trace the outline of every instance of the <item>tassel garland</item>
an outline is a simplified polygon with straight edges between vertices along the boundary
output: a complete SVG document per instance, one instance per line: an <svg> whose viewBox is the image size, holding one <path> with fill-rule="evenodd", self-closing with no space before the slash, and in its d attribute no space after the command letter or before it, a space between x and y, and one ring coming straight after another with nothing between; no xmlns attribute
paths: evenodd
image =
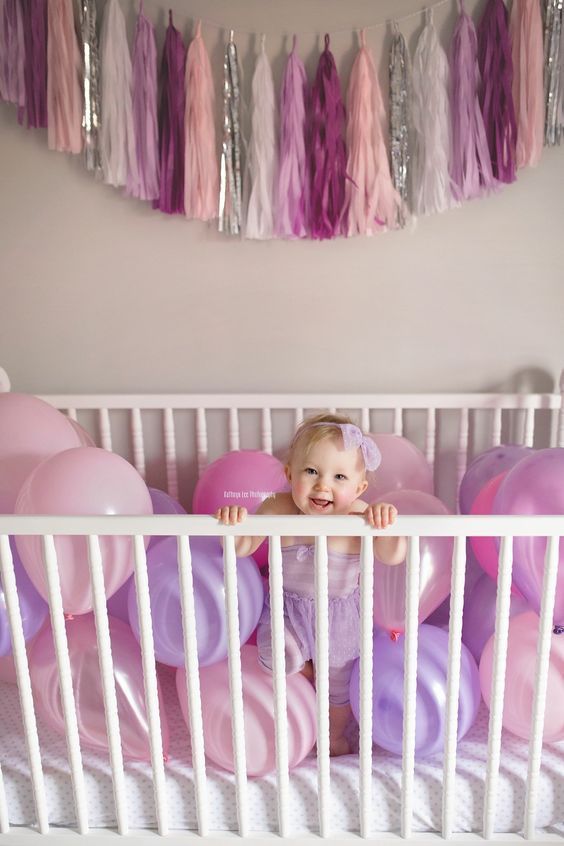
<svg viewBox="0 0 564 846"><path fill-rule="evenodd" d="M2 12L2 36L0 66L0 82L2 99L12 103L18 107L18 118L22 117L26 98L25 69L25 41L22 8L19 0L4 0Z"/></svg>
<svg viewBox="0 0 564 846"><path fill-rule="evenodd" d="M516 153L517 167L536 166L539 162L542 150L544 133L543 48L542 20L539 0L514 0L511 12L510 23L514 75L513 80L513 95L517 125L517 148Z"/></svg>
<svg viewBox="0 0 564 846"><path fill-rule="evenodd" d="M81 24L83 67L83 118L85 161L86 169L97 175L101 174L100 133L100 124L101 120L99 87L100 83L100 72L97 31L97 16L95 0L81 0Z"/></svg>
<svg viewBox="0 0 564 846"><path fill-rule="evenodd" d="M170 214L184 214L184 116L185 108L184 77L185 49L180 32L173 25L171 12L169 12L169 24L167 29L162 59L161 72L162 87L159 114L160 146L160 195L154 206L164 212Z"/></svg>
<svg viewBox="0 0 564 846"><path fill-rule="evenodd" d="M562 0L546 0L545 17L544 50L544 84L545 118L544 139L545 145L552 146L561 142L564 126L562 111L563 94L562 85L564 81L563 31L562 10L563 5Z"/></svg>
<svg viewBox="0 0 564 846"><path fill-rule="evenodd" d="M25 86L26 90L25 101L26 121L28 127L47 128L47 0L22 0L25 43Z"/></svg>
<svg viewBox="0 0 564 846"><path fill-rule="evenodd" d="M77 154L83 151L81 74L82 68L80 53L75 31L73 5L73 0L48 0L48 40L47 61L48 65L47 84L48 143L50 149Z"/></svg>
<svg viewBox="0 0 564 846"><path fill-rule="evenodd" d="M132 65L132 109L135 144L135 163L128 175L126 193L130 196L145 200L156 200L159 196L158 126L157 119L157 54L154 29L148 18L144 14L142 1L136 26Z"/></svg>
<svg viewBox="0 0 564 846"><path fill-rule="evenodd" d="M252 181L247 213L245 236L250 239L269 239L273 237L274 221L273 216L274 212L273 203L274 179L276 168L275 94L271 68L265 49L265 38L263 34L260 54L257 60L252 82L252 130L249 153L249 169Z"/></svg>
<svg viewBox="0 0 564 846"><path fill-rule="evenodd" d="M394 185L402 201L398 217L399 226L404 228L409 213L410 197L410 172L411 166L410 143L409 60L405 40L398 27L394 21L394 33L391 46L389 71L390 79L390 148L392 179Z"/></svg>
<svg viewBox="0 0 564 846"><path fill-rule="evenodd" d="M219 213L218 228L220 232L226 232L233 235L240 234L242 225L241 141L240 116L240 95L237 50L234 41L234 34L232 30L224 57L224 76L223 133L220 178Z"/></svg>

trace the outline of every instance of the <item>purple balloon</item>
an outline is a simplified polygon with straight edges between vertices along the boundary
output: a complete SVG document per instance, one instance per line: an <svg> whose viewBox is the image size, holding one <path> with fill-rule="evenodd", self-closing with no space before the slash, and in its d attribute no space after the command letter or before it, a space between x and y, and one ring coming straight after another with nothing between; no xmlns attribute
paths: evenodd
<svg viewBox="0 0 564 846"><path fill-rule="evenodd" d="M550 448L537 451L522 461L509 472L503 481L494 500L492 514L534 515L564 515L564 448ZM513 583L536 613L540 614L544 572L544 564L547 542L545 537L514 537ZM564 544L561 538L554 613L554 626L564 626Z"/></svg>
<svg viewBox="0 0 564 846"><path fill-rule="evenodd" d="M181 504L170 495L158 489L149 487L149 491L153 507L154 514L164 515L168 514L173 515L186 515L187 513ZM150 541L148 547L149 548L164 537L162 536L153 536Z"/></svg>
<svg viewBox="0 0 564 846"><path fill-rule="evenodd" d="M35 636L44 623L48 613L48 605L35 588L28 576L20 560L14 540L10 536L10 547L12 553L15 577L24 634L24 638L26 642ZM0 578L0 657L12 654L12 644L4 593Z"/></svg>
<svg viewBox="0 0 564 846"><path fill-rule="evenodd" d="M531 448L518 445L502 445L492 448L478 455L470 464L461 482L459 493L459 505L461 514L469 514L473 504L480 491L489 480L513 467L520 461L535 451Z"/></svg>
<svg viewBox="0 0 564 846"><path fill-rule="evenodd" d="M479 663L484 646L494 633L496 611L497 583L491 579L487 572L482 574L465 600L463 620L462 641L468 647L476 661ZM523 598L513 594L510 601L510 617L529 610L529 606Z"/></svg>
<svg viewBox="0 0 564 846"><path fill-rule="evenodd" d="M446 692L448 661L448 633L436 627L423 624L419 628L416 704L416 727L415 754L420 757L426 757L443 751L446 713ZM395 754L402 755L403 727L404 644L406 639L402 634L395 643L386 632L376 632L373 641L373 740L375 744ZM458 740L467 733L476 718L481 697L478 667L469 650L462 643L459 705L458 714ZM355 718L359 721L359 659L354 664L350 682L350 703Z"/></svg>
<svg viewBox="0 0 564 846"><path fill-rule="evenodd" d="M190 540L195 601L195 612L199 662L201 666L209 666L227 657L227 622L225 608L223 570L223 552L219 539L211 537L195 537ZM147 550L147 562L156 660L175 667L184 666L184 651L176 538L164 538ZM238 558L237 563L237 575L240 641L245 643L257 625L264 604L264 587L258 566L252 558ZM128 605L130 625L138 641L140 637L135 585L131 584Z"/></svg>

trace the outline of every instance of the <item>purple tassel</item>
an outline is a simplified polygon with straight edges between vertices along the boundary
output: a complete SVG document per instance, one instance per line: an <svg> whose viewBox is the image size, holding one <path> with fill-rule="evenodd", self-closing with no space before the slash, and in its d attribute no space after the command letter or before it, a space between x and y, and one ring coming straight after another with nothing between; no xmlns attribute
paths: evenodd
<svg viewBox="0 0 564 846"><path fill-rule="evenodd" d="M503 183L510 183L516 180L516 122L512 91L513 71L511 48L509 33L509 16L503 0L489 0L478 28L478 58L482 83L480 94L481 106L494 176Z"/></svg>
<svg viewBox="0 0 564 846"><path fill-rule="evenodd" d="M315 80L312 91L312 123L310 160L311 164L311 233L313 238L321 239L332 238L345 232L343 223L345 208L346 153L344 140L345 110L341 95L339 79L333 56L329 49L329 35L325 35L325 49L320 57Z"/></svg>
<svg viewBox="0 0 564 846"><path fill-rule="evenodd" d="M157 117L157 53L153 26L143 12L142 1L137 21L132 64L132 103L135 144L136 166L128 173L126 195L144 200L156 200L159 196L158 130Z"/></svg>
<svg viewBox="0 0 564 846"><path fill-rule="evenodd" d="M169 25L167 29L161 67L161 95L159 113L160 147L160 196L153 206L168 214L185 214L184 199L185 137L184 118L185 105L184 70L186 53L180 32L174 28L172 21L172 11L169 11Z"/></svg>
<svg viewBox="0 0 564 846"><path fill-rule="evenodd" d="M462 0L460 4L460 13L452 38L450 59L451 79L452 151L450 167L453 184L453 194L457 200L468 200L479 196L493 189L497 184L493 174L484 125L478 97L479 70L477 60L477 40L476 31L471 19L465 11Z"/></svg>
<svg viewBox="0 0 564 846"><path fill-rule="evenodd" d="M0 86L2 98L18 107L18 120L22 123L25 107L26 90L25 81L25 42L22 9L19 0L4 0L2 12L2 35L0 47Z"/></svg>
<svg viewBox="0 0 564 846"><path fill-rule="evenodd" d="M25 66L24 70L26 94L26 103L25 108L28 127L39 128L47 128L47 0L23 0L22 4L25 42Z"/></svg>

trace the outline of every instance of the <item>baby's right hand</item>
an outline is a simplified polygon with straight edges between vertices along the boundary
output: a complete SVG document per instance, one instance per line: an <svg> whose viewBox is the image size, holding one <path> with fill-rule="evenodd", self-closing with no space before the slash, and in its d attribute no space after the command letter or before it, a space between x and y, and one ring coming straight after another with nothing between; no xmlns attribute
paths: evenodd
<svg viewBox="0 0 564 846"><path fill-rule="evenodd" d="M217 509L215 516L220 522L226 525L234 525L243 521L246 517L248 513L246 507L232 506L225 506Z"/></svg>

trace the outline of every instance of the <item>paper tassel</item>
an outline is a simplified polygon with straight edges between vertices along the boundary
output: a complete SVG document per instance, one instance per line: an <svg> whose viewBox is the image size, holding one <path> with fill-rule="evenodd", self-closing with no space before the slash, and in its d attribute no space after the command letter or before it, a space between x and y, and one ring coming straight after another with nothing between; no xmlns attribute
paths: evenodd
<svg viewBox="0 0 564 846"><path fill-rule="evenodd" d="M48 145L50 149L77 154L83 150L81 77L82 65L74 24L73 0L48 0L48 43L47 60L48 66L47 85Z"/></svg>
<svg viewBox="0 0 564 846"><path fill-rule="evenodd" d="M185 142L184 127L185 97L184 91L185 49L180 32L172 24L172 11L170 11L161 65L161 89L159 113L160 165L160 191L159 198L153 206L168 214L184 214L184 146Z"/></svg>
<svg viewBox="0 0 564 846"><path fill-rule="evenodd" d="M83 67L83 118L85 161L86 169L95 173L95 175L101 174L100 129L101 116L100 109L100 73L97 28L96 0L81 0L81 24Z"/></svg>
<svg viewBox="0 0 564 846"><path fill-rule="evenodd" d="M22 9L20 0L4 0L2 12L2 41L0 47L2 99L17 106L19 110L19 115L23 114L26 98L25 73L25 42Z"/></svg>
<svg viewBox="0 0 564 846"><path fill-rule="evenodd" d="M460 13L452 38L450 59L451 79L452 140L451 171L454 197L459 200L469 200L493 189L496 185L492 169L483 120L478 99L478 85L479 73L477 61L477 38L475 28L471 19L465 11L462 1Z"/></svg>
<svg viewBox="0 0 564 846"><path fill-rule="evenodd" d="M329 49L329 35L325 35L325 48L320 57L312 92L311 173L311 233L313 238L321 239L332 238L344 232L346 152L343 135L345 120L345 111L341 96L340 84L334 59Z"/></svg>
<svg viewBox="0 0 564 846"><path fill-rule="evenodd" d="M410 197L410 184L411 154L410 149L409 60L405 40L398 27L394 21L394 32L391 45L389 70L390 88L390 150L392 181L401 199L402 203L399 213L398 220L400 226L404 227L409 213Z"/></svg>
<svg viewBox="0 0 564 846"><path fill-rule="evenodd" d="M516 177L516 124L512 91L513 70L508 27L508 13L503 0L489 0L478 28L478 53L481 82L480 100L494 177L503 183L512 183Z"/></svg>
<svg viewBox="0 0 564 846"><path fill-rule="evenodd" d="M185 212L187 217L206 221L216 218L218 214L218 199L219 181L214 114L214 90L211 66L207 50L201 35L201 22L197 23L195 36L188 49L185 76L186 105L185 116Z"/></svg>
<svg viewBox="0 0 564 846"><path fill-rule="evenodd" d="M235 235L240 233L242 222L241 146L239 77L237 53L233 31L231 31L224 58L224 75L223 134L220 175L219 216L218 231Z"/></svg>
<svg viewBox="0 0 564 846"><path fill-rule="evenodd" d="M355 59L350 76L347 97L347 126L346 130L347 156L346 208L348 209L347 232L348 236L360 234L372 235L380 229L395 227L401 200L392 183L387 152L384 139L386 119L383 102L372 54L366 46L365 31L360 32L360 48Z"/></svg>
<svg viewBox="0 0 564 846"><path fill-rule="evenodd" d="M306 111L308 100L308 86L305 68L296 51L297 40L294 35L292 51L287 61L282 82L280 100L280 148L276 195L276 213L275 229L277 236L284 238L304 238L307 233L306 224L309 206L309 172L306 148Z"/></svg>
<svg viewBox="0 0 564 846"><path fill-rule="evenodd" d="M126 32L125 21L119 0L108 0L105 7L100 39L101 91L102 122L101 127L100 142L102 165L105 182L116 187L126 185L128 176L136 167L131 88L132 78L132 70Z"/></svg>
<svg viewBox="0 0 564 846"><path fill-rule="evenodd" d="M539 0L514 0L510 18L510 29L514 75L513 80L513 96L517 125L517 167L536 166L540 159L543 144L544 126L543 55L543 39L541 14Z"/></svg>
<svg viewBox="0 0 564 846"><path fill-rule="evenodd" d="M451 121L449 94L449 72L447 56L439 41L433 21L432 9L428 9L425 26L418 40L414 56L412 78L412 113L414 136L413 179L412 183L414 211L418 216L444 212L453 205L449 168Z"/></svg>
<svg viewBox="0 0 564 846"><path fill-rule="evenodd" d="M246 238L265 240L273 237L274 213L273 202L275 173L277 160L275 119L276 113L274 86L271 68L265 49L265 38L263 34L260 54L257 60L252 82L252 130L249 153L249 168L251 179L251 188L248 207L245 234Z"/></svg>
<svg viewBox="0 0 564 846"><path fill-rule="evenodd" d="M564 61L562 54L562 32L563 28L562 13L563 0L546 0L544 43L544 84L545 118L544 139L545 145L552 146L560 143L564 127L561 110L562 98L562 93L561 89Z"/></svg>
<svg viewBox="0 0 564 846"><path fill-rule="evenodd" d="M144 200L156 200L159 196L159 172L157 106L157 53L153 25L143 12L142 2L137 20L132 63L132 106L135 143L135 162L128 174L126 190L127 195Z"/></svg>
<svg viewBox="0 0 564 846"><path fill-rule="evenodd" d="M35 128L47 128L47 0L23 0L22 4L24 20L25 52L25 82L26 92L25 105L27 126Z"/></svg>

